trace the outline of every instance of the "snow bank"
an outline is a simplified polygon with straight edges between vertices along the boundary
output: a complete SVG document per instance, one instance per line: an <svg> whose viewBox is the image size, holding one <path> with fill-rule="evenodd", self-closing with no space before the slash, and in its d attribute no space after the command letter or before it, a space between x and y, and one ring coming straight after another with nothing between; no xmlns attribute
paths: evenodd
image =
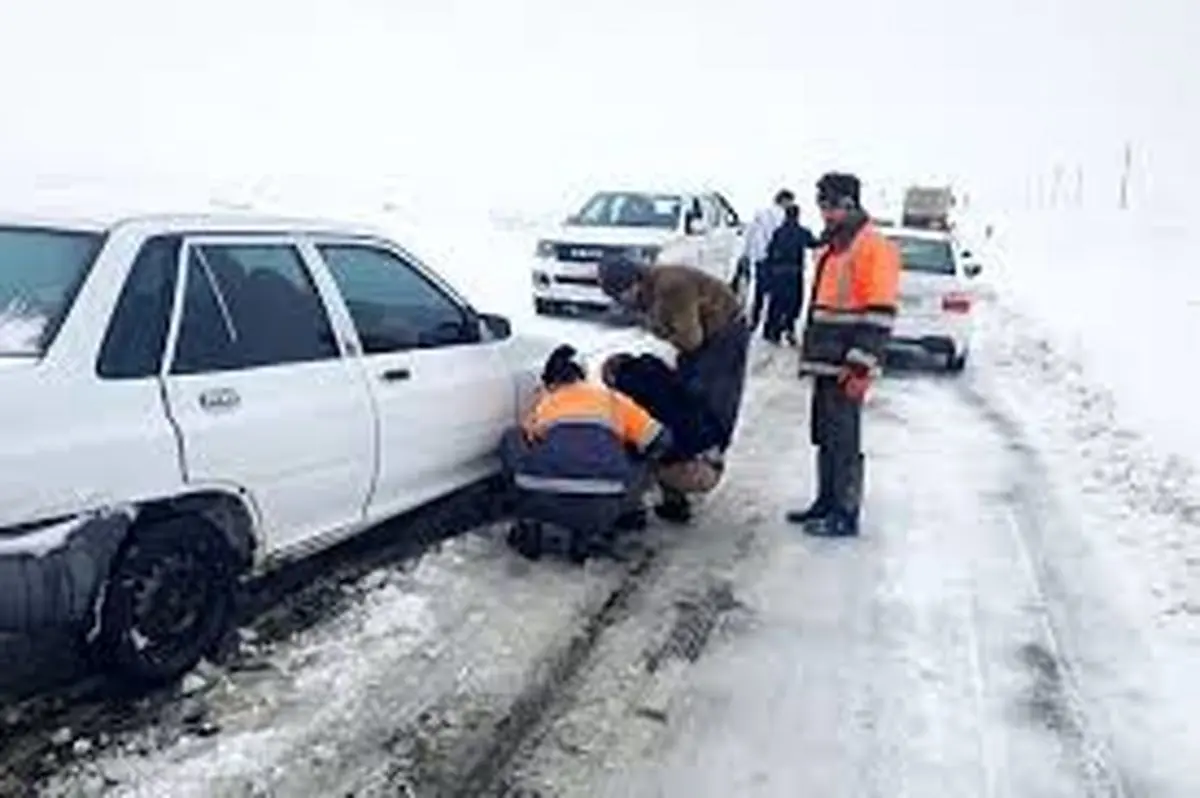
<svg viewBox="0 0 1200 798"><path fill-rule="evenodd" d="M1156 448L1200 463L1200 426L1194 423L1191 390L1194 383L1187 351L1192 340L1200 340L1200 274L1191 265L1200 242L1200 232L1181 219L1133 213L1063 213L1015 215L998 221L996 239L983 251L1005 293L1005 301L1046 326L1047 333L1061 353L1078 361L1091 377L1111 390L1119 417L1153 438Z"/></svg>

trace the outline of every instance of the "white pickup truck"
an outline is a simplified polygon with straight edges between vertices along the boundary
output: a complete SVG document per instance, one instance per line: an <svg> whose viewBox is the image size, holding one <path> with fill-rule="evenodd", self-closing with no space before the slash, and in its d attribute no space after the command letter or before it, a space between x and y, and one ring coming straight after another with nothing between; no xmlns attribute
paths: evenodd
<svg viewBox="0 0 1200 798"><path fill-rule="evenodd" d="M730 202L719 191L702 190L674 192L604 191L592 195L575 214L537 244L532 272L534 302L537 313L546 315L608 309L613 301L600 290L597 274L599 262L609 256L622 256L647 265L662 263L691 266L732 284L741 247L742 223Z"/></svg>
<svg viewBox="0 0 1200 798"><path fill-rule="evenodd" d="M375 231L331 223L201 217L139 217L98 223L0 220L0 627L0 631L30 634L49 626L76 626L114 673L139 681L165 682L190 669L229 626L238 577L332 543L495 473L497 443L532 389L544 349L540 342L514 337L505 318L479 313L412 255Z"/></svg>

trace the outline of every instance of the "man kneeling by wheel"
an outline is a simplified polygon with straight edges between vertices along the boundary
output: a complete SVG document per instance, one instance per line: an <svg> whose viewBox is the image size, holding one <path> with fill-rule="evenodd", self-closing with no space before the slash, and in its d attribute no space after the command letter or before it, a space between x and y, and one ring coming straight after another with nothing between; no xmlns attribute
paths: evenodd
<svg viewBox="0 0 1200 798"><path fill-rule="evenodd" d="M542 374L543 391L520 429L511 430L502 443L502 457L515 494L514 508L517 519L509 535L509 543L525 556L535 560L542 554L544 524L566 529L569 539L568 556L578 563L595 554L610 553L617 528L645 526L642 498L649 484L650 463L670 447L670 433L643 408L625 395L587 380L585 369L575 359L575 349L562 345L548 358Z"/></svg>

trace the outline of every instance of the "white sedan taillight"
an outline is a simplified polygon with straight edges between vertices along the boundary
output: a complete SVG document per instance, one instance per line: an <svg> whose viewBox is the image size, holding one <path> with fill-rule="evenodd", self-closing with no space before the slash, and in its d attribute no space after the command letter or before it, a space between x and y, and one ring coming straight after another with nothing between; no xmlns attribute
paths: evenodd
<svg viewBox="0 0 1200 798"><path fill-rule="evenodd" d="M947 313L964 314L969 313L971 308L971 299L968 293L962 292L952 292L943 296L942 301L942 310Z"/></svg>

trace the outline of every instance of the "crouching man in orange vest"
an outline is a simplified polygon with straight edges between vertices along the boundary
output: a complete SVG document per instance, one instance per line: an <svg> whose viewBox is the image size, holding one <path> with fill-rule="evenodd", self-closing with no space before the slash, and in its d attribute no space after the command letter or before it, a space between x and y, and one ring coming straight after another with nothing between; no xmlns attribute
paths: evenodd
<svg viewBox="0 0 1200 798"><path fill-rule="evenodd" d="M566 345L556 348L545 363L542 378L543 390L519 429L508 432L501 444L501 455L514 492L516 522L510 532L508 542L522 555L535 560L543 554L542 527L546 523L569 531L568 557L579 563L596 554L611 554L616 531L644 527L643 493L649 486L654 463L672 448L671 433L630 397L588 380L573 348Z"/></svg>
<svg viewBox="0 0 1200 798"><path fill-rule="evenodd" d="M811 423L811 441L817 448L818 494L813 504L806 510L788 513L787 521L803 525L808 534L836 537L858 534L864 470L861 437L862 404L872 380L881 373L884 352L895 317L900 260L897 248L874 229L860 203L860 181L851 174L829 173L817 183L817 202L826 224L803 338L800 371L801 376L813 376Z"/></svg>

